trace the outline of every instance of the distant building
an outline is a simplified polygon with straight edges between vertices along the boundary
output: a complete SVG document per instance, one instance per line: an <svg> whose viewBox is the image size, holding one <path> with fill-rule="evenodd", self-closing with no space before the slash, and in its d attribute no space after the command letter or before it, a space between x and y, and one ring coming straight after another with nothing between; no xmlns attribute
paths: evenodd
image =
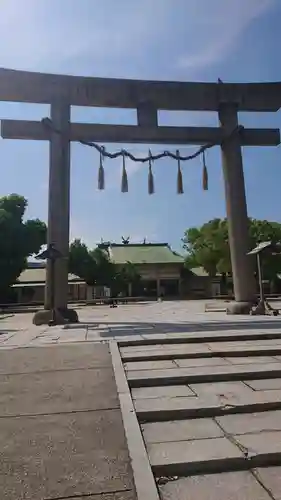
<svg viewBox="0 0 281 500"><path fill-rule="evenodd" d="M13 288L16 294L16 302L21 303L44 303L44 290L46 279L46 267L45 262L28 262L28 268L23 271L13 286ZM68 274L68 290L69 294L68 299L71 301L86 299L86 293L87 286L80 278L72 274Z"/></svg>
<svg viewBox="0 0 281 500"><path fill-rule="evenodd" d="M161 295L167 298L201 298L214 297L221 294L221 276L210 278L203 268L196 268L189 271L184 268L184 257L172 250L170 246L166 243L119 244L106 242L97 245L108 253L110 260L116 264L120 269L128 263L133 264L141 278L139 282L128 285L127 295L132 297L155 298ZM44 302L44 290L46 278L46 271L45 262L30 262L27 269L23 271L13 286L15 296L14 301L20 303L30 303L39 304ZM70 273L68 279L69 301L87 301L108 299L111 293L110 289L100 286L90 287L78 277Z"/></svg>
<svg viewBox="0 0 281 500"><path fill-rule="evenodd" d="M184 265L184 257L173 251L167 243L144 243L140 244L129 244L103 243L98 246L108 251L109 257L115 264L121 268L128 263L135 265L137 271L141 277L140 283L132 284L127 293L132 296L140 296L155 297L161 295L168 297L178 297L182 295L182 272Z"/></svg>
<svg viewBox="0 0 281 500"><path fill-rule="evenodd" d="M221 274L214 277L210 277L206 271L201 267L197 267L185 272L184 284L184 288L183 292L186 298L208 298L215 297L221 295L222 291L221 282Z"/></svg>

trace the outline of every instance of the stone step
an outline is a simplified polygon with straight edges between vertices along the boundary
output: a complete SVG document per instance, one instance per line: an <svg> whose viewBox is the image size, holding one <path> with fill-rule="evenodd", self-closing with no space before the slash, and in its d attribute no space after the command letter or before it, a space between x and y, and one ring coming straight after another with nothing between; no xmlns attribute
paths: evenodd
<svg viewBox="0 0 281 500"><path fill-rule="evenodd" d="M180 420L190 418L204 418L231 414L281 410L281 390L275 390L261 391L243 392L240 394L230 391L229 393L221 394L215 394L214 391L209 395L203 393L198 397L193 397L189 396L183 397L165 397L141 399L134 399L135 410L138 418L141 423L166 421L173 420Z"/></svg>
<svg viewBox="0 0 281 500"><path fill-rule="evenodd" d="M247 384L241 381L222 382L193 384L187 385L165 386L155 386L149 387L133 388L131 392L133 399L149 399L170 398L168 399L187 397L203 397L216 396L221 399L219 400L233 398L235 397L239 399L242 396L250 396L254 395L256 390L255 387L250 387L250 383L259 382L268 382L265 388L260 390L281 389L281 379L268 379L263 381L251 381Z"/></svg>
<svg viewBox="0 0 281 500"><path fill-rule="evenodd" d="M233 399L235 398L239 401L241 397L246 398L251 397L256 395L256 391L245 382L241 381L227 381L225 382L216 382L204 383L190 384L188 387L196 397L207 397L214 396L218 397L220 401L224 404L231 398ZM270 385L269 389L278 389L278 387L271 387ZM281 379L275 379L280 381Z"/></svg>
<svg viewBox="0 0 281 500"><path fill-rule="evenodd" d="M266 364L252 364L221 366L186 368L180 368L152 370L129 371L127 374L128 385L132 388L139 387L183 384L209 382L239 380L250 380L270 378L281 378L281 362L274 362Z"/></svg>
<svg viewBox="0 0 281 500"><path fill-rule="evenodd" d="M272 356L276 357L281 355L281 348L271 348L266 346L266 347L248 349L244 349L216 351L213 352L209 351L205 353L200 351L196 352L179 352L175 351L167 352L160 352L158 351L151 355L144 352L139 354L133 355L124 355L122 358L124 363L130 363L162 360L163 361L168 361L176 359L183 359L181 360L190 359L201 358L205 360L208 358L224 357L231 358L239 357L238 358L249 356L250 357L256 356L254 357Z"/></svg>
<svg viewBox="0 0 281 500"><path fill-rule="evenodd" d="M205 474L213 472L221 472L251 469L255 467L261 467L267 465L281 465L281 432L261 432L257 434L249 434L233 436L229 439L225 437L192 440L171 442L147 444L147 448L151 466L153 471L156 476L178 476L180 475L189 476L193 474Z"/></svg>
<svg viewBox="0 0 281 500"><path fill-rule="evenodd" d="M220 356L231 356L235 357L250 356L258 356L269 355L276 356L281 355L281 340L277 345L275 340L268 341L264 340L259 343L255 341L239 343L240 342L226 343L202 344L192 344L171 346L167 345L159 346L152 350L147 350L143 348L141 351L137 349L130 349L129 351L121 349L122 360L128 363L136 361L145 361L170 360L176 358L180 359L191 358L206 358Z"/></svg>
<svg viewBox="0 0 281 500"><path fill-rule="evenodd" d="M216 417L215 420L219 425L221 430L226 434L237 435L252 434L256 434L262 432L277 431L281 431L281 410L277 411L268 411L256 413L247 414L225 415L227 416Z"/></svg>
<svg viewBox="0 0 281 500"><path fill-rule="evenodd" d="M170 386L148 387L144 387L132 389L132 399L147 399L151 398L152 399L164 397L196 397L196 394L186 385L180 385L176 386Z"/></svg>
<svg viewBox="0 0 281 500"><path fill-rule="evenodd" d="M194 344L188 343L182 344L158 344L154 346L140 346L125 348L121 348L120 351L122 358L125 357L134 356L146 354L149 356L153 356L158 353L182 352L189 353L208 353L210 349L208 344L200 343Z"/></svg>
<svg viewBox="0 0 281 500"><path fill-rule="evenodd" d="M194 346L177 347L169 348L160 348L150 352L145 351L129 352L122 353L122 361L128 363L164 360L182 359L203 358L206 362L206 358L223 357L263 356L268 355L276 356L281 355L281 345L278 346L270 345L261 346L257 345L252 346L246 345L240 346L224 346L214 349L212 347L200 349L200 347L194 349Z"/></svg>
<svg viewBox="0 0 281 500"><path fill-rule="evenodd" d="M269 331L257 331L255 324L249 322L249 327L245 326L244 330L227 330L227 325L225 325L224 331L218 331L221 327L219 325L217 331L215 330L216 326L214 323L212 332L204 331L199 332L197 331L178 334L168 334L164 338L161 334L143 339L133 340L120 340L118 343L119 347L123 348L136 347L142 347L146 350L146 346L174 344L196 343L215 342L234 341L254 340L277 339L281 339L281 322L278 329ZM273 326L277 327L276 323L274 320L275 325ZM253 331L249 330L254 327ZM207 325L207 331L209 326Z"/></svg>
<svg viewBox="0 0 281 500"><path fill-rule="evenodd" d="M174 358L173 360L157 360L153 361L133 362L124 363L124 367L126 372L147 370L172 369L183 367L210 366L214 366L229 365L230 363L222 357L212 357L208 358L181 359ZM268 362L279 362L273 358L267 357Z"/></svg>
<svg viewBox="0 0 281 500"><path fill-rule="evenodd" d="M213 419L207 418L180 420L161 422L146 423L141 425L143 435L146 445L150 444L185 441L201 439L207 439L223 437L231 435L236 436L247 434L256 434L268 432L281 432L281 410L277 411L269 411L247 414L236 414L217 417Z"/></svg>
<svg viewBox="0 0 281 500"><path fill-rule="evenodd" d="M156 476L189 475L198 473L219 472L244 468L245 457L241 450L226 438L220 438L183 441L152 444L147 444L147 450L152 470Z"/></svg>
<svg viewBox="0 0 281 500"><path fill-rule="evenodd" d="M176 357L171 360L161 360L137 362L129 362L124 364L125 372L148 370L170 369L179 368L188 368L204 366L204 367L237 365L252 364L261 364L276 363L281 361L269 356L256 356L230 357L226 358L218 356L217 357L185 359L180 359Z"/></svg>
<svg viewBox="0 0 281 500"><path fill-rule="evenodd" d="M265 500L280 499L279 495L281 487L281 467L270 467L267 468L249 471L241 471L186 477L180 477L171 481L160 483L159 488L162 500L260 500ZM270 495L266 492L270 491Z"/></svg>
<svg viewBox="0 0 281 500"><path fill-rule="evenodd" d="M142 424L141 426L143 435L146 445L151 444L170 442L186 441L191 440L224 437L224 433L217 423L212 418L203 418L199 419L193 419L162 422L157 422Z"/></svg>

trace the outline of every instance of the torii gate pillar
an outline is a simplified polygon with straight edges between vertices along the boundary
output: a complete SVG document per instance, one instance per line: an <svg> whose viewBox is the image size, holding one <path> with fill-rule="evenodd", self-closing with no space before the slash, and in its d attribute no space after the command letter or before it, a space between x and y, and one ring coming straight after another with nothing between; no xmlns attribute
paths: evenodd
<svg viewBox="0 0 281 500"><path fill-rule="evenodd" d="M225 188L226 207L228 223L229 243L231 256L232 272L234 290L235 302L229 304L227 312L233 314L239 314L248 313L255 300L256 290L252 261L247 254L250 247L246 197L241 146L239 134L233 134L221 145L223 171ZM236 104L226 103L220 106L219 111L219 121L225 136L229 136L234 129L238 126L238 110Z"/></svg>
<svg viewBox="0 0 281 500"><path fill-rule="evenodd" d="M52 320L53 313L52 309L53 305L56 312L56 323L65 323L65 321L78 322L78 316L76 311L67 307L68 301L68 264L69 242L70 210L70 116L71 108L68 102L61 98L51 102L51 119L55 130L59 130L61 132L50 131L50 138L49 143L50 147L49 158L50 164L49 168L48 221L47 244L53 244L56 249L61 253L62 257L57 259L54 264L54 270L53 272L51 262L47 260L44 309L36 312L33 319L34 324L45 324Z"/></svg>

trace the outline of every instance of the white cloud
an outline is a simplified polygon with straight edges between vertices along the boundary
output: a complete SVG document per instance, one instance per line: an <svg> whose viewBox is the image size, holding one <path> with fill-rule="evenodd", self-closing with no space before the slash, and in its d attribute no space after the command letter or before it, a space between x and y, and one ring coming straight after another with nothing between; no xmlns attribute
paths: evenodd
<svg viewBox="0 0 281 500"><path fill-rule="evenodd" d="M145 73L176 77L181 68L195 69L210 65L224 59L231 51L251 22L265 13L277 0L117 0L78 0L0 0L0 66L39 71L64 72L110 75L120 76L119 72L147 77ZM157 72L159 64L162 70Z"/></svg>
<svg viewBox="0 0 281 500"><path fill-rule="evenodd" d="M151 43L152 38L157 37L162 29L161 24L156 31L154 28L154 12L159 9L163 16L169 11L169 2L163 5L162 0L153 0L153 6L149 0L143 0L137 4L127 0L120 0L116 9L115 0L106 0L102 2L90 0L33 0L0 0L0 66L21 69L52 71L59 70L61 63L79 57L86 57L94 64L101 61L105 58L116 59L129 54L133 57L138 51L143 51L145 47Z"/></svg>
<svg viewBox="0 0 281 500"><path fill-rule="evenodd" d="M178 62L178 66L190 69L195 69L216 63L224 59L232 50L239 41L239 39L252 21L261 16L274 5L275 0L212 0L212 3L208 0L191 0L191 16L194 20L192 35L195 36L190 52L179 57Z"/></svg>

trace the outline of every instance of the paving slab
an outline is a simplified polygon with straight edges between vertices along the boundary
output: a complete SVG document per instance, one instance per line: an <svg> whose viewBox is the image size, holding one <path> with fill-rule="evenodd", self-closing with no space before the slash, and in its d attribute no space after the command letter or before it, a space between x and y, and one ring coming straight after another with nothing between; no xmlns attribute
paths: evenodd
<svg viewBox="0 0 281 500"><path fill-rule="evenodd" d="M13 499L28 498L56 498L95 493L133 489L133 484L129 468L129 459L122 427L122 418L118 409L109 411L68 414L1 419L0 443L1 453L1 477L0 486L1 498Z"/></svg>
<svg viewBox="0 0 281 500"><path fill-rule="evenodd" d="M144 387L140 388L132 389L132 399L145 399L167 397L171 398L184 397L195 397L194 393L189 386L185 385L180 385L176 386L164 386Z"/></svg>
<svg viewBox="0 0 281 500"><path fill-rule="evenodd" d="M111 369L91 369L87 370L66 370L59 372L40 372L28 374L14 375L0 375L1 396L0 403L0 416L17 415L29 415L33 412L40 414L92 410L96 410L106 408L119 408L119 402L115 386L110 384L113 375ZM108 387L107 399L104 398L104 387Z"/></svg>
<svg viewBox="0 0 281 500"><path fill-rule="evenodd" d="M275 356L280 354L281 344L276 345L274 341L272 344L267 345L263 345L262 343L253 342L253 345L233 345L229 346L225 345L225 347L222 342L220 345L213 346L209 343L209 351L215 355L224 356L224 357L233 356L238 356L242 357L244 356L267 355L271 355Z"/></svg>
<svg viewBox="0 0 281 500"><path fill-rule="evenodd" d="M125 341L126 339L131 341L137 342L137 341L142 339L143 338L139 335L131 335L127 336L123 335L115 335L113 334L109 336L111 340L114 340L119 342L121 340Z"/></svg>
<svg viewBox="0 0 281 500"><path fill-rule="evenodd" d="M213 366L210 372L210 367L180 368L148 371L150 370L130 371L127 376L130 387L136 387L154 385L173 385L184 382L188 383L192 383L214 381L225 381L249 379L258 379L272 377L281 377L281 363L276 362L265 364L255 364L219 366Z"/></svg>
<svg viewBox="0 0 281 500"><path fill-rule="evenodd" d="M5 371L14 368L17 374L0 375L0 451L1 459L0 482L0 497L9 500L23 500L97 497L106 498L102 494L108 494L108 500L136 500L131 464L124 432L123 423L111 361L110 354L106 346L101 347L93 344L82 347L79 343L75 346L34 348L5 351ZM88 368L92 362L105 364L100 368ZM49 359L51 367L54 371L46 370Z"/></svg>
<svg viewBox="0 0 281 500"><path fill-rule="evenodd" d="M244 460L244 456L238 447L231 443L228 438L220 438L208 439L149 444L147 446L150 462L154 473L158 476L184 474L189 475L198 472L204 473L214 471L223 471L235 467Z"/></svg>
<svg viewBox="0 0 281 500"><path fill-rule="evenodd" d="M264 468L258 468L253 471L258 479L271 494L274 500L281 500L281 467L268 467Z"/></svg>
<svg viewBox="0 0 281 500"><path fill-rule="evenodd" d="M225 349L225 350L233 348L238 349L240 348L249 349L252 347L276 347L280 348L281 344L281 339L279 334L277 339L275 335L275 337L270 339L264 338L263 339L264 335L260 336L255 335L255 339L241 340L238 336L236 340L231 341L227 341L217 342L215 338L213 342L208 342L207 345L212 350L218 349L217 350Z"/></svg>
<svg viewBox="0 0 281 500"><path fill-rule="evenodd" d="M127 354L136 353L140 351L151 352L156 351L160 351L166 347L168 347L161 343L150 345L138 345L138 343L136 343L128 347L121 347L120 348L120 351L121 355ZM123 342L119 342L119 345L121 346ZM161 340L158 341L161 342Z"/></svg>
<svg viewBox="0 0 281 500"><path fill-rule="evenodd" d="M195 476L186 478L182 478L159 487L162 500L267 500L272 499L261 485L260 485L251 472L245 471L232 472L217 474Z"/></svg>
<svg viewBox="0 0 281 500"><path fill-rule="evenodd" d="M135 500L135 493L132 491L121 491L123 492L118 492L99 495L94 495L79 497L75 497L75 499L73 500Z"/></svg>
<svg viewBox="0 0 281 500"><path fill-rule="evenodd" d="M183 353L187 355L195 353L196 354L208 353L210 350L207 344L201 343L188 343L175 344L171 343L167 344L163 343L162 344L148 345L145 344L141 345L132 345L128 347L122 347L122 342L119 342L120 346L121 346L120 351L122 356L137 355L144 354L151 355L151 356L157 352L162 355L166 354Z"/></svg>
<svg viewBox="0 0 281 500"><path fill-rule="evenodd" d="M216 366L228 366L229 362L225 359L221 357L209 357L205 358L184 359L180 359L174 358L174 364L175 362L180 368L184 368L202 366L211 366L209 367Z"/></svg>
<svg viewBox="0 0 281 500"><path fill-rule="evenodd" d="M226 432L233 435L244 434L256 433L266 431L281 431L281 409L276 411L269 411L256 413L233 415L218 417L215 419Z"/></svg>
<svg viewBox="0 0 281 500"><path fill-rule="evenodd" d="M177 367L177 364L172 361L166 360L163 361L154 361L136 362L132 362L126 363L125 362L124 367L126 371L139 370L151 370L168 369Z"/></svg>
<svg viewBox="0 0 281 500"><path fill-rule="evenodd" d="M205 418L207 419L196 419L182 420L163 422L158 422L143 424L141 427L146 444L193 440L198 439L222 437L225 435L214 420Z"/></svg>
<svg viewBox="0 0 281 500"><path fill-rule="evenodd" d="M278 360L273 357L269 356L244 356L242 357L226 357L225 359L230 363L235 365L246 364L260 364L258 363L266 364L278 361Z"/></svg>
<svg viewBox="0 0 281 500"><path fill-rule="evenodd" d="M238 381L233 382L222 382L194 384L190 384L190 387L195 394L200 397L216 396L218 397L231 398L238 397L238 398L250 396L251 397L253 393L253 390L242 382Z"/></svg>
<svg viewBox="0 0 281 500"><path fill-rule="evenodd" d="M240 398L237 396L225 398L220 396L211 395L207 397L188 397L174 398L164 397L152 399L136 399L134 403L137 415L141 422L146 422L172 420L187 418L202 418L211 417L228 414L280 410L281 408L281 391L272 391L257 392Z"/></svg>
<svg viewBox="0 0 281 500"><path fill-rule="evenodd" d="M72 345L66 347L64 346L44 347L44 349L30 348L27 354L26 348L13 349L7 357L5 352L0 351L0 374L34 373L35 372L64 370L84 369L102 367L111 367L111 360L109 354L109 347L105 344L97 344L94 350L86 344L79 346L79 356L77 356L76 346Z"/></svg>
<svg viewBox="0 0 281 500"><path fill-rule="evenodd" d="M265 431L254 434L235 435L236 442L243 446L244 449L248 451L249 458L253 459L256 455L260 455L267 456L270 460L270 455L278 459L279 464L281 460L281 431ZM267 465L271 465L269 460L264 462Z"/></svg>
<svg viewBox="0 0 281 500"><path fill-rule="evenodd" d="M248 380L247 379L246 384L254 390L256 391L275 390L281 390L281 378L265 378L267 379L259 380Z"/></svg>
<svg viewBox="0 0 281 500"><path fill-rule="evenodd" d="M39 332L36 328L30 325L29 324L29 328L22 330L15 331L12 335L8 335L5 339L3 338L3 342L1 342L1 348L4 346L16 346L18 347L27 345L37 337Z"/></svg>
<svg viewBox="0 0 281 500"><path fill-rule="evenodd" d="M236 441L246 448L251 456L258 454L263 454L276 453L280 454L281 459L281 431L270 431L266 430L263 432L244 434L239 434L235 435Z"/></svg>

